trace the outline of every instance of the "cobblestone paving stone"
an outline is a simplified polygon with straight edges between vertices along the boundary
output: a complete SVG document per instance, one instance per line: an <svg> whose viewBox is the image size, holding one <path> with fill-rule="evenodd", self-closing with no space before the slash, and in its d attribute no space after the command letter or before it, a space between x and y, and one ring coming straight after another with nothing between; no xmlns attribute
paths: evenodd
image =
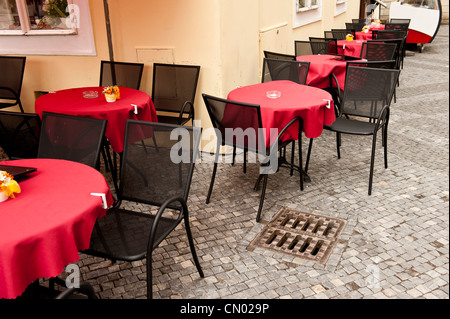
<svg viewBox="0 0 450 319"><path fill-rule="evenodd" d="M261 224L255 221L260 192L252 189L258 175L258 164L249 164L247 174L242 173L242 164L223 164L219 166L211 202L207 205L205 201L212 170L211 157L205 154L196 166L189 199L191 228L205 278L200 278L193 263L184 230L182 225L155 250L153 261L153 297L157 299L229 299L233 298L302 299L363 299L408 298L445 299L449 298L449 103L449 27L444 25L432 44L426 45L424 52L408 51L397 90L397 102L392 105L388 142L388 169L384 169L381 142L377 148L372 196L367 195L371 139L355 136L342 136L341 159L337 160L334 135L326 131L315 140L308 172L312 180L306 184L303 192L299 191L298 178L289 176L289 170L283 169L269 178ZM251 251L246 248L281 207L346 219L347 224L326 264L322 265L260 248ZM146 298L145 261L112 263L107 260L81 254L79 262L83 281L90 282L101 299L125 299ZM307 145L304 140L304 153Z"/></svg>

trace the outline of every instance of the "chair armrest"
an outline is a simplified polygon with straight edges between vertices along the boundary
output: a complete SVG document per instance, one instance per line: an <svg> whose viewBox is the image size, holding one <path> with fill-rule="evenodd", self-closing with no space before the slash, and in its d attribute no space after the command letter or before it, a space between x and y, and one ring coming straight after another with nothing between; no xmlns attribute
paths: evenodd
<svg viewBox="0 0 450 319"><path fill-rule="evenodd" d="M67 299L71 297L75 292L78 292L88 297L88 299L97 299L93 288L90 284L86 282L81 282L79 288L70 288L59 294L56 298L57 299Z"/></svg>
<svg viewBox="0 0 450 319"><path fill-rule="evenodd" d="M189 117L187 118L191 118L194 119L194 107L192 102L190 101L185 101L181 109L179 116L179 123L181 123L182 117L184 113L184 111L187 105L188 105L192 106L190 108Z"/></svg>
<svg viewBox="0 0 450 319"><path fill-rule="evenodd" d="M19 98L19 97L15 91L8 87L0 86L0 90L5 90L10 92L14 95L14 99L13 97L10 98L2 97L4 99L13 99L17 100L18 102Z"/></svg>
<svg viewBox="0 0 450 319"><path fill-rule="evenodd" d="M178 202L181 204L181 209L180 213L178 217L174 222L175 227L186 215L186 218L188 214L188 210L186 202L183 198L178 196L173 196L175 197L170 198L163 203L160 207L158 211L155 216L150 235L148 245L148 253L150 256L150 251L154 249L159 243L158 241L155 245L155 240L156 230L164 212L169 206L171 203ZM171 228L167 233L160 237L163 239L173 230Z"/></svg>

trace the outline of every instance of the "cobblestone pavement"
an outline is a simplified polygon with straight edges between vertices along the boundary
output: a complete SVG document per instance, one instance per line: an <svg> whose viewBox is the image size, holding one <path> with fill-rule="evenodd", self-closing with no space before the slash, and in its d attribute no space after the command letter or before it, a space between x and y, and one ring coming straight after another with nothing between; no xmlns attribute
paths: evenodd
<svg viewBox="0 0 450 319"><path fill-rule="evenodd" d="M367 195L371 142L371 137L346 136L342 138L341 159L337 160L334 135L326 131L315 140L309 170L311 182L305 184L305 191L299 191L298 178L284 169L269 177L261 224L255 221L259 200L259 191L253 191L253 186L258 175L258 164L249 164L247 174L242 173L242 164L223 164L219 166L211 202L205 204L212 168L205 154L203 162L196 165L189 201L192 231L205 277L200 278L193 263L182 224L155 250L153 261L153 296L157 299L232 299L237 298L292 299L364 299L408 298L447 299L449 295L449 52L448 25L444 25L432 44L426 45L424 52L408 51L401 74L396 103L392 105L388 142L388 168L384 169L381 142L377 146L372 196ZM347 223L326 264L319 264L260 248L249 250L248 245L282 207L344 219ZM145 262L111 262L101 258L95 258L81 254L79 263L83 281L90 282L101 299L127 299L146 298ZM308 147L304 139L304 155Z"/></svg>

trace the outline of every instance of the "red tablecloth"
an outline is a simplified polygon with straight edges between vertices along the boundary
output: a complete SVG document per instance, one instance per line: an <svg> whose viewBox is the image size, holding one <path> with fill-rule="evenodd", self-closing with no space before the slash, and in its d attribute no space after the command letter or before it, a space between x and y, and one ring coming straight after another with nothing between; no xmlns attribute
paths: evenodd
<svg viewBox="0 0 450 319"><path fill-rule="evenodd" d="M329 93L323 90L305 85L301 85L290 81L271 81L264 83L241 87L231 91L228 95L229 100L260 105L263 129L265 128L265 135L266 147L270 145L269 128L277 128L279 133L288 122L297 116L303 118L303 130L307 138L315 138L321 135L324 124L330 125L335 121L335 116L332 97ZM298 124L292 126L286 131L281 140L298 139ZM281 92L281 96L276 99L268 98L265 92L274 90ZM330 104L330 108L326 107Z"/></svg>
<svg viewBox="0 0 450 319"><path fill-rule="evenodd" d="M47 277L53 277L61 274L65 266L78 260L79 256L78 251L88 248L93 227L97 218L104 216L106 211L102 206L102 198L90 193L105 193L109 207L113 201L106 179L97 171L88 166L75 162L51 159L30 159L26 160L5 161L0 164L30 167L36 167L37 171L18 181L22 191L13 198L0 203L0 298L15 298L23 293L29 284L40 278Z"/></svg>
<svg viewBox="0 0 450 319"><path fill-rule="evenodd" d="M359 40L348 41L346 40L338 40L337 42L338 50L338 54L348 55L349 56L360 57L361 55L362 45L363 41Z"/></svg>
<svg viewBox="0 0 450 319"><path fill-rule="evenodd" d="M303 55L296 58L299 61L305 61L310 62L310 66L307 77L306 84L318 88L330 88L330 75L333 73L336 77L341 89L343 89L345 84L345 77L347 61L343 60L339 56L327 55ZM336 85L332 82L334 87Z"/></svg>
<svg viewBox="0 0 450 319"><path fill-rule="evenodd" d="M133 119L157 122L157 115L154 105L149 95L144 92L124 87L120 87L120 98L116 102L108 103L102 93L102 87L86 87L84 88L75 88L58 91L54 93L49 93L38 98L35 103L35 112L41 116L43 111L66 114L70 115L85 116L102 119L106 119L108 121L105 134L109 141L114 151L118 153L122 152L123 148L125 129L127 119ZM98 97L90 99L82 97L84 91L98 91ZM136 105L138 113L134 113L135 109L132 104Z"/></svg>
<svg viewBox="0 0 450 319"><path fill-rule="evenodd" d="M369 30L368 32L361 31L363 30L357 31L356 30L355 39L358 40L364 40L362 41L372 40L372 34L371 30L383 30L385 29L385 25L383 24L370 24L369 26L368 24Z"/></svg>
<svg viewBox="0 0 450 319"><path fill-rule="evenodd" d="M372 40L372 32L370 31L366 32L360 31L355 33L355 39L363 41Z"/></svg>

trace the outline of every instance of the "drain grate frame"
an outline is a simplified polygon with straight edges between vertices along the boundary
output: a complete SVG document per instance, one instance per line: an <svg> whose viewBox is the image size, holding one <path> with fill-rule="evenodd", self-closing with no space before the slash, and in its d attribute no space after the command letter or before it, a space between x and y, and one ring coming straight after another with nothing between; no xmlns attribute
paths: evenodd
<svg viewBox="0 0 450 319"><path fill-rule="evenodd" d="M258 247L291 255L301 259L313 261L325 265L342 232L346 225L347 221L343 219L313 213L309 213L290 209L283 206L280 210L247 247L251 251Z"/></svg>

